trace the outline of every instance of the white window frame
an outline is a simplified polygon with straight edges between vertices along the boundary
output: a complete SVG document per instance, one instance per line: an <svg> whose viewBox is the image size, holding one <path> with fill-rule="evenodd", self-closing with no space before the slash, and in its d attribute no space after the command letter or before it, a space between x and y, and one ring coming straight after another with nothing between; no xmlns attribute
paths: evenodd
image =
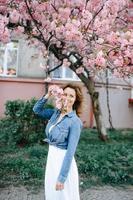
<svg viewBox="0 0 133 200"><path fill-rule="evenodd" d="M58 78L59 77L54 77L54 70L52 73L51 78L54 80L60 80L73 81L81 81L77 76L75 72L73 72L69 67L69 70L71 70L72 76L73 77L68 78L70 77L66 77L66 71L68 68L68 67L61 66L59 69L60 71L60 77Z"/></svg>
<svg viewBox="0 0 133 200"><path fill-rule="evenodd" d="M17 77L18 69L18 59L19 49L19 45L18 41L11 41L11 42L6 44L6 45L2 47L0 45L0 49L3 50L4 50L4 59L3 68L3 72L4 73L0 74L0 77ZM13 51L14 49L16 51L17 49L17 54L16 59L17 57L16 66L16 74L15 75L7 74L8 65L7 67L7 65L8 61L7 63L8 59L8 50L10 49L9 44L12 43L18 43L18 46L17 47L13 47Z"/></svg>
<svg viewBox="0 0 133 200"><path fill-rule="evenodd" d="M58 78L59 77L54 77L54 73L56 70L51 73L51 76L52 80L56 80L71 81L81 81L78 77L75 72L72 71L69 67L66 67L62 65L63 66L61 66L57 69L60 70L60 77ZM50 63L51 69L55 67L56 66L58 65L54 62L54 55L50 55ZM71 70L72 76L73 77L68 78L70 77L66 77L66 70L69 68L70 72Z"/></svg>

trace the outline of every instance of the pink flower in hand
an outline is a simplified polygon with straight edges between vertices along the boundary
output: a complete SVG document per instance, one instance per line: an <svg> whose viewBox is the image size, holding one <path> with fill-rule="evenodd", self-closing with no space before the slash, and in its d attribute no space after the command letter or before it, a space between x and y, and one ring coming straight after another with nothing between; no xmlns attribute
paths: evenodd
<svg viewBox="0 0 133 200"><path fill-rule="evenodd" d="M49 90L51 93L55 98L55 104L58 109L61 109L62 108L63 98L63 89L56 85L53 85L49 87Z"/></svg>
<svg viewBox="0 0 133 200"><path fill-rule="evenodd" d="M57 96L59 96L63 94L63 89L56 85L53 85L49 87L49 90L52 94L53 95L56 97Z"/></svg>
<svg viewBox="0 0 133 200"><path fill-rule="evenodd" d="M62 107L62 97L60 100L58 97L58 100L57 98L55 102L56 108L61 109Z"/></svg>

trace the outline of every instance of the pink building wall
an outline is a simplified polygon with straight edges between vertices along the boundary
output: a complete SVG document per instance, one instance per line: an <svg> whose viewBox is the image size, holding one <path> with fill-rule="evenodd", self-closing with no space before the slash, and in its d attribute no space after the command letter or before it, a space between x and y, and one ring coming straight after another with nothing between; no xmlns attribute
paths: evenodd
<svg viewBox="0 0 133 200"><path fill-rule="evenodd" d="M1 79L0 82L0 117L3 117L4 115L5 108L5 104L7 100L14 100L18 99L27 100L32 98L33 97L38 97L38 96L43 94L44 89L44 85L43 85L41 80L39 81L35 81L28 79L27 80L23 79L17 79L19 78L12 80L14 79L7 78L9 79Z"/></svg>
<svg viewBox="0 0 133 200"><path fill-rule="evenodd" d="M0 118L4 117L5 105L6 101L9 100L14 100L18 99L25 100L29 100L34 97L36 98L40 98L45 92L46 86L46 84L43 79L37 79L15 78L11 77L13 78L0 78ZM133 128L133 103L129 105L129 98L131 98L131 89L129 86L119 82L119 84L117 83L110 83L109 88L109 100L111 112L112 119L114 128ZM92 110L91 102L90 97L86 90L86 89L83 84L79 81L78 83L76 80L76 84L80 84L82 87L84 96L83 111L81 117L82 122L83 120L84 126L85 127L95 127L96 125ZM107 104L106 89L104 85L104 88L102 83L95 83L96 89L99 93L99 99L104 121L106 127L110 127L108 119L108 113ZM60 85L69 83L71 82L65 81L58 81L53 80L53 81L48 84L58 84Z"/></svg>
<svg viewBox="0 0 133 200"><path fill-rule="evenodd" d="M45 92L46 84L43 79L34 79L16 78L0 78L0 118L4 117L5 108L5 104L7 100L14 100L18 99L25 100L29 100L34 97L36 98L40 98ZM82 120L84 124L84 127L92 127L93 125L93 115L91 107L91 103L89 95L86 92L86 90L84 86L83 88L84 98L84 102L83 111L81 117ZM61 81L53 81L49 84L56 84L63 85L61 84L66 84L69 82ZM81 84L81 82L78 83Z"/></svg>

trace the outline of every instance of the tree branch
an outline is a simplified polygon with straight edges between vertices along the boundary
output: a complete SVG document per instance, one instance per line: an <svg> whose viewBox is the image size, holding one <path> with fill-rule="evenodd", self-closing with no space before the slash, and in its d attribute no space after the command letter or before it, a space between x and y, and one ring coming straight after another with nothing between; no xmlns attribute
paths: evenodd
<svg viewBox="0 0 133 200"><path fill-rule="evenodd" d="M88 24L86 29L85 30L87 31L91 23L94 22L95 19L98 14L100 13L104 6L104 4L103 4L97 13L95 13L92 19ZM107 0L107 1L108 1L109 0Z"/></svg>
<svg viewBox="0 0 133 200"><path fill-rule="evenodd" d="M37 22L34 18L28 5L27 0L25 0L25 2L28 12L36 27L39 32L41 37L42 37L43 42L45 45L47 49L48 46L48 42L45 40L43 35L40 29L37 24Z"/></svg>
<svg viewBox="0 0 133 200"><path fill-rule="evenodd" d="M53 71L54 71L63 65L63 61L61 61L61 63L55 67L50 70L48 70L48 74L49 74Z"/></svg>
<svg viewBox="0 0 133 200"><path fill-rule="evenodd" d="M56 8L52 3L51 5L58 14L59 14L58 10Z"/></svg>

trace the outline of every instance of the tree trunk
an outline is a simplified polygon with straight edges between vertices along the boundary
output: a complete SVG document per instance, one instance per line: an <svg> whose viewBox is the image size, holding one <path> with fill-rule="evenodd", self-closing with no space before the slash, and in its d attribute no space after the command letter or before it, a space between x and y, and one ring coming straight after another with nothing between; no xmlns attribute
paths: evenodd
<svg viewBox="0 0 133 200"><path fill-rule="evenodd" d="M78 74L79 77L84 84L88 91L88 94L89 92L91 98L93 111L96 122L96 126L98 131L99 137L101 140L106 141L108 139L107 136L106 128L105 127L102 114L99 101L99 92L96 92L95 89L95 85L94 80L90 77L88 75L88 79L84 74ZM70 68L74 71L76 70L74 65L71 65Z"/></svg>
<svg viewBox="0 0 133 200"><path fill-rule="evenodd" d="M102 114L99 101L99 94L98 92L94 92L92 97L90 94L91 97L93 110L93 112L95 117L97 129L98 130L99 138L104 141L108 140L107 139L107 134L106 129L104 123Z"/></svg>
<svg viewBox="0 0 133 200"><path fill-rule="evenodd" d="M85 84L86 87L90 95L92 103L93 112L95 117L97 130L98 130L99 138L104 141L108 140L107 139L107 134L106 129L104 123L102 114L99 101L99 92L96 92L95 90L94 81L90 78L87 84Z"/></svg>

